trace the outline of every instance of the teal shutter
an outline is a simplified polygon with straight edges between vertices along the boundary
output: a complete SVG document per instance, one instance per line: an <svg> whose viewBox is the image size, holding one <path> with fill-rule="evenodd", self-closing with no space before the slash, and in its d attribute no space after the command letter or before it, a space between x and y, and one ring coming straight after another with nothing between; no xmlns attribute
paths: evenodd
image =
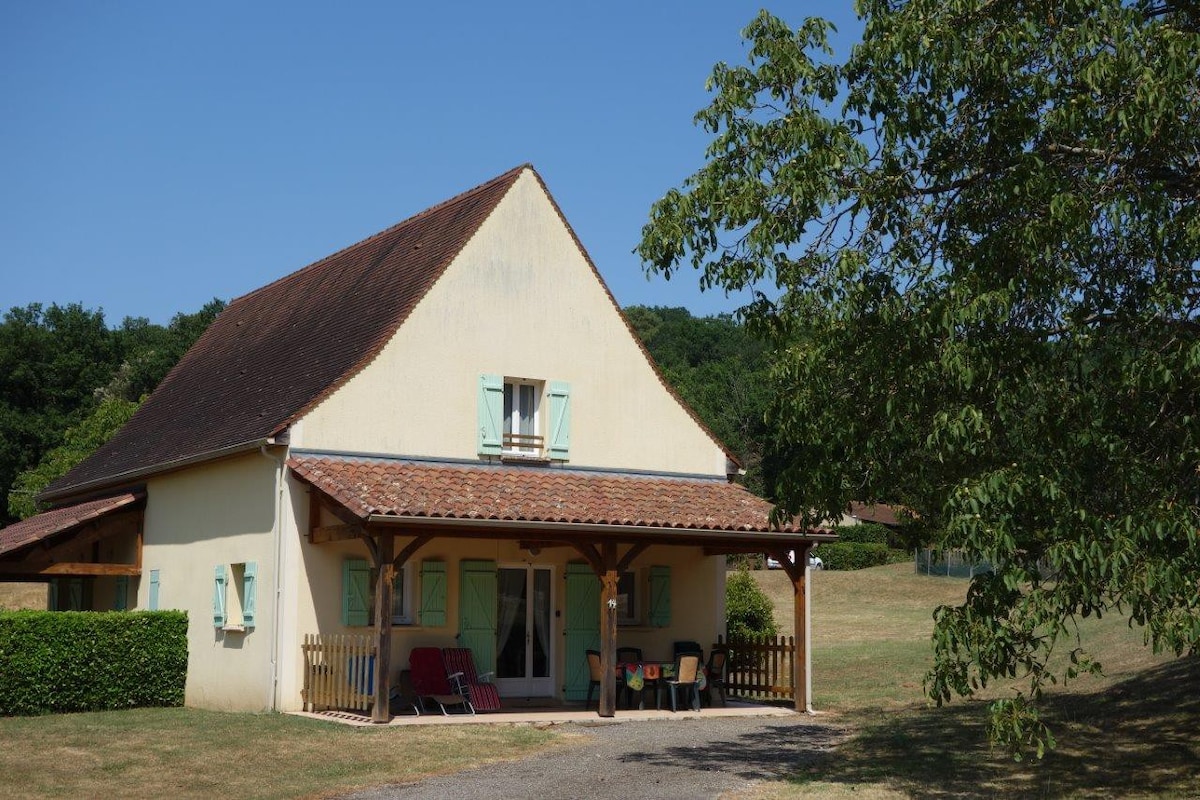
<svg viewBox="0 0 1200 800"><path fill-rule="evenodd" d="M226 624L226 565L217 565L214 570L213 599L213 622L215 627L220 628Z"/></svg>
<svg viewBox="0 0 1200 800"><path fill-rule="evenodd" d="M148 604L149 610L159 610L160 580L160 570L155 569L150 571Z"/></svg>
<svg viewBox="0 0 1200 800"><path fill-rule="evenodd" d="M649 573L649 597L650 603L648 617L649 626L664 627L671 625L671 585L670 566L651 566Z"/></svg>
<svg viewBox="0 0 1200 800"><path fill-rule="evenodd" d="M48 589L48 611L59 611L59 583L58 579L50 579Z"/></svg>
<svg viewBox="0 0 1200 800"><path fill-rule="evenodd" d="M570 388L568 383L560 381L551 381L549 388L550 414L549 441L549 452L550 458L560 460L567 460L569 455L570 435Z"/></svg>
<svg viewBox="0 0 1200 800"><path fill-rule="evenodd" d="M115 581L114 600L113 609L117 611L124 611L128 609L128 584L129 580L127 576L118 576Z"/></svg>
<svg viewBox="0 0 1200 800"><path fill-rule="evenodd" d="M84 610L84 597L83 582L81 578L73 578L68 581L69 603L69 610L74 611L80 611Z"/></svg>
<svg viewBox="0 0 1200 800"><path fill-rule="evenodd" d="M255 624L256 602L257 567L256 562L248 562L244 564L243 585L243 625L252 628Z"/></svg>
<svg viewBox="0 0 1200 800"><path fill-rule="evenodd" d="M370 568L368 562L362 559L348 559L343 562L343 588L342 621L345 626L365 626L369 624L370 575Z"/></svg>
<svg viewBox="0 0 1200 800"><path fill-rule="evenodd" d="M447 591L446 574L446 566L444 562L428 560L422 562L421 579L421 602L420 623L425 626L444 626L446 622Z"/></svg>
<svg viewBox="0 0 1200 800"><path fill-rule="evenodd" d="M564 700L585 700L591 672L586 659L586 650L600 648L600 618L599 614L600 592L600 582L588 564L568 563L566 569L566 588L564 636L565 640L565 665Z"/></svg>
<svg viewBox="0 0 1200 800"><path fill-rule="evenodd" d="M502 446L504 385L502 376L483 374L480 378L478 404L478 454L483 455L500 455Z"/></svg>
<svg viewBox="0 0 1200 800"><path fill-rule="evenodd" d="M496 563L490 560L463 560L460 566L461 575L460 590L460 623L459 634L460 646L470 648L473 654L477 669L481 673L494 672L496 667L496 648L498 601L498 579Z"/></svg>

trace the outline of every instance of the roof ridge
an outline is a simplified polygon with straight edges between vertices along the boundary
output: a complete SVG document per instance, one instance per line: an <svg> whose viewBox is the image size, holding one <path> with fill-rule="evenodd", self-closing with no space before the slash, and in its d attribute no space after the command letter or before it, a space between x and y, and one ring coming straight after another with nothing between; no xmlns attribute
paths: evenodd
<svg viewBox="0 0 1200 800"><path fill-rule="evenodd" d="M369 235L362 239L295 270L251 291L232 299L227 307L231 307L253 296L291 279L298 274L319 266L336 258L349 251L392 233L403 227L457 203L464 202L527 169L533 171L532 163L526 162L501 174L427 208L384 229Z"/></svg>

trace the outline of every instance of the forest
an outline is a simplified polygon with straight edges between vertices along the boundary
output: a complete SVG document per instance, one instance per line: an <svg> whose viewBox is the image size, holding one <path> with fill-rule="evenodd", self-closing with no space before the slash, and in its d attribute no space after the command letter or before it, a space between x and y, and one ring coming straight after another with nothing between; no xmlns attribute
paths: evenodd
<svg viewBox="0 0 1200 800"><path fill-rule="evenodd" d="M125 318L119 326L108 327L102 310L88 310L80 304L14 307L0 321L0 484L8 501L0 511L0 526L39 512L35 495L114 434L226 305L215 298L196 312L176 314L166 326L151 323L145 318ZM675 390L744 465L746 485L762 494L767 370L767 349L730 316L694 317L684 308L632 306L625 309L627 319Z"/></svg>

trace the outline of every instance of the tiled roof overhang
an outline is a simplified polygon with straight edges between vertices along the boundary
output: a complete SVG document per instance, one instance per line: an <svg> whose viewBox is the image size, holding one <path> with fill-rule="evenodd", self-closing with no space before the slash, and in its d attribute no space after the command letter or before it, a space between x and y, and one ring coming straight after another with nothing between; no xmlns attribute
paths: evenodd
<svg viewBox="0 0 1200 800"><path fill-rule="evenodd" d="M522 536L584 533L630 541L666 541L729 546L744 544L748 551L786 541L834 539L831 532L770 525L771 504L735 484L719 479L604 472L543 466L443 463L414 460L302 454L291 457L288 462L294 476L310 484L366 525L398 524L414 528L439 528L446 535L484 529L505 529Z"/></svg>
<svg viewBox="0 0 1200 800"><path fill-rule="evenodd" d="M67 506L42 513L0 529L0 557L28 546L74 529L142 501L145 495L138 490Z"/></svg>

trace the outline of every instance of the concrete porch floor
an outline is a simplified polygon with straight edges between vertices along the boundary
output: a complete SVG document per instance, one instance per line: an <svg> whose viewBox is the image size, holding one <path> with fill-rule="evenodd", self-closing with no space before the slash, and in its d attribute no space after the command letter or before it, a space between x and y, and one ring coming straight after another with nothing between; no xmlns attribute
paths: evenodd
<svg viewBox="0 0 1200 800"><path fill-rule="evenodd" d="M436 710L418 715L408 714L395 716L387 726L499 724L551 725L572 723L589 725L610 724L648 720L685 719L724 717L795 717L800 715L795 709L729 700L725 706L705 707L699 712L688 709L675 712L650 708L644 710L617 708L614 718L601 718L594 708L586 710L578 705L552 705L547 700L505 700L503 707L499 712L443 715ZM350 712L327 711L323 712L288 712L292 715L359 727L386 727L372 722L369 716Z"/></svg>

